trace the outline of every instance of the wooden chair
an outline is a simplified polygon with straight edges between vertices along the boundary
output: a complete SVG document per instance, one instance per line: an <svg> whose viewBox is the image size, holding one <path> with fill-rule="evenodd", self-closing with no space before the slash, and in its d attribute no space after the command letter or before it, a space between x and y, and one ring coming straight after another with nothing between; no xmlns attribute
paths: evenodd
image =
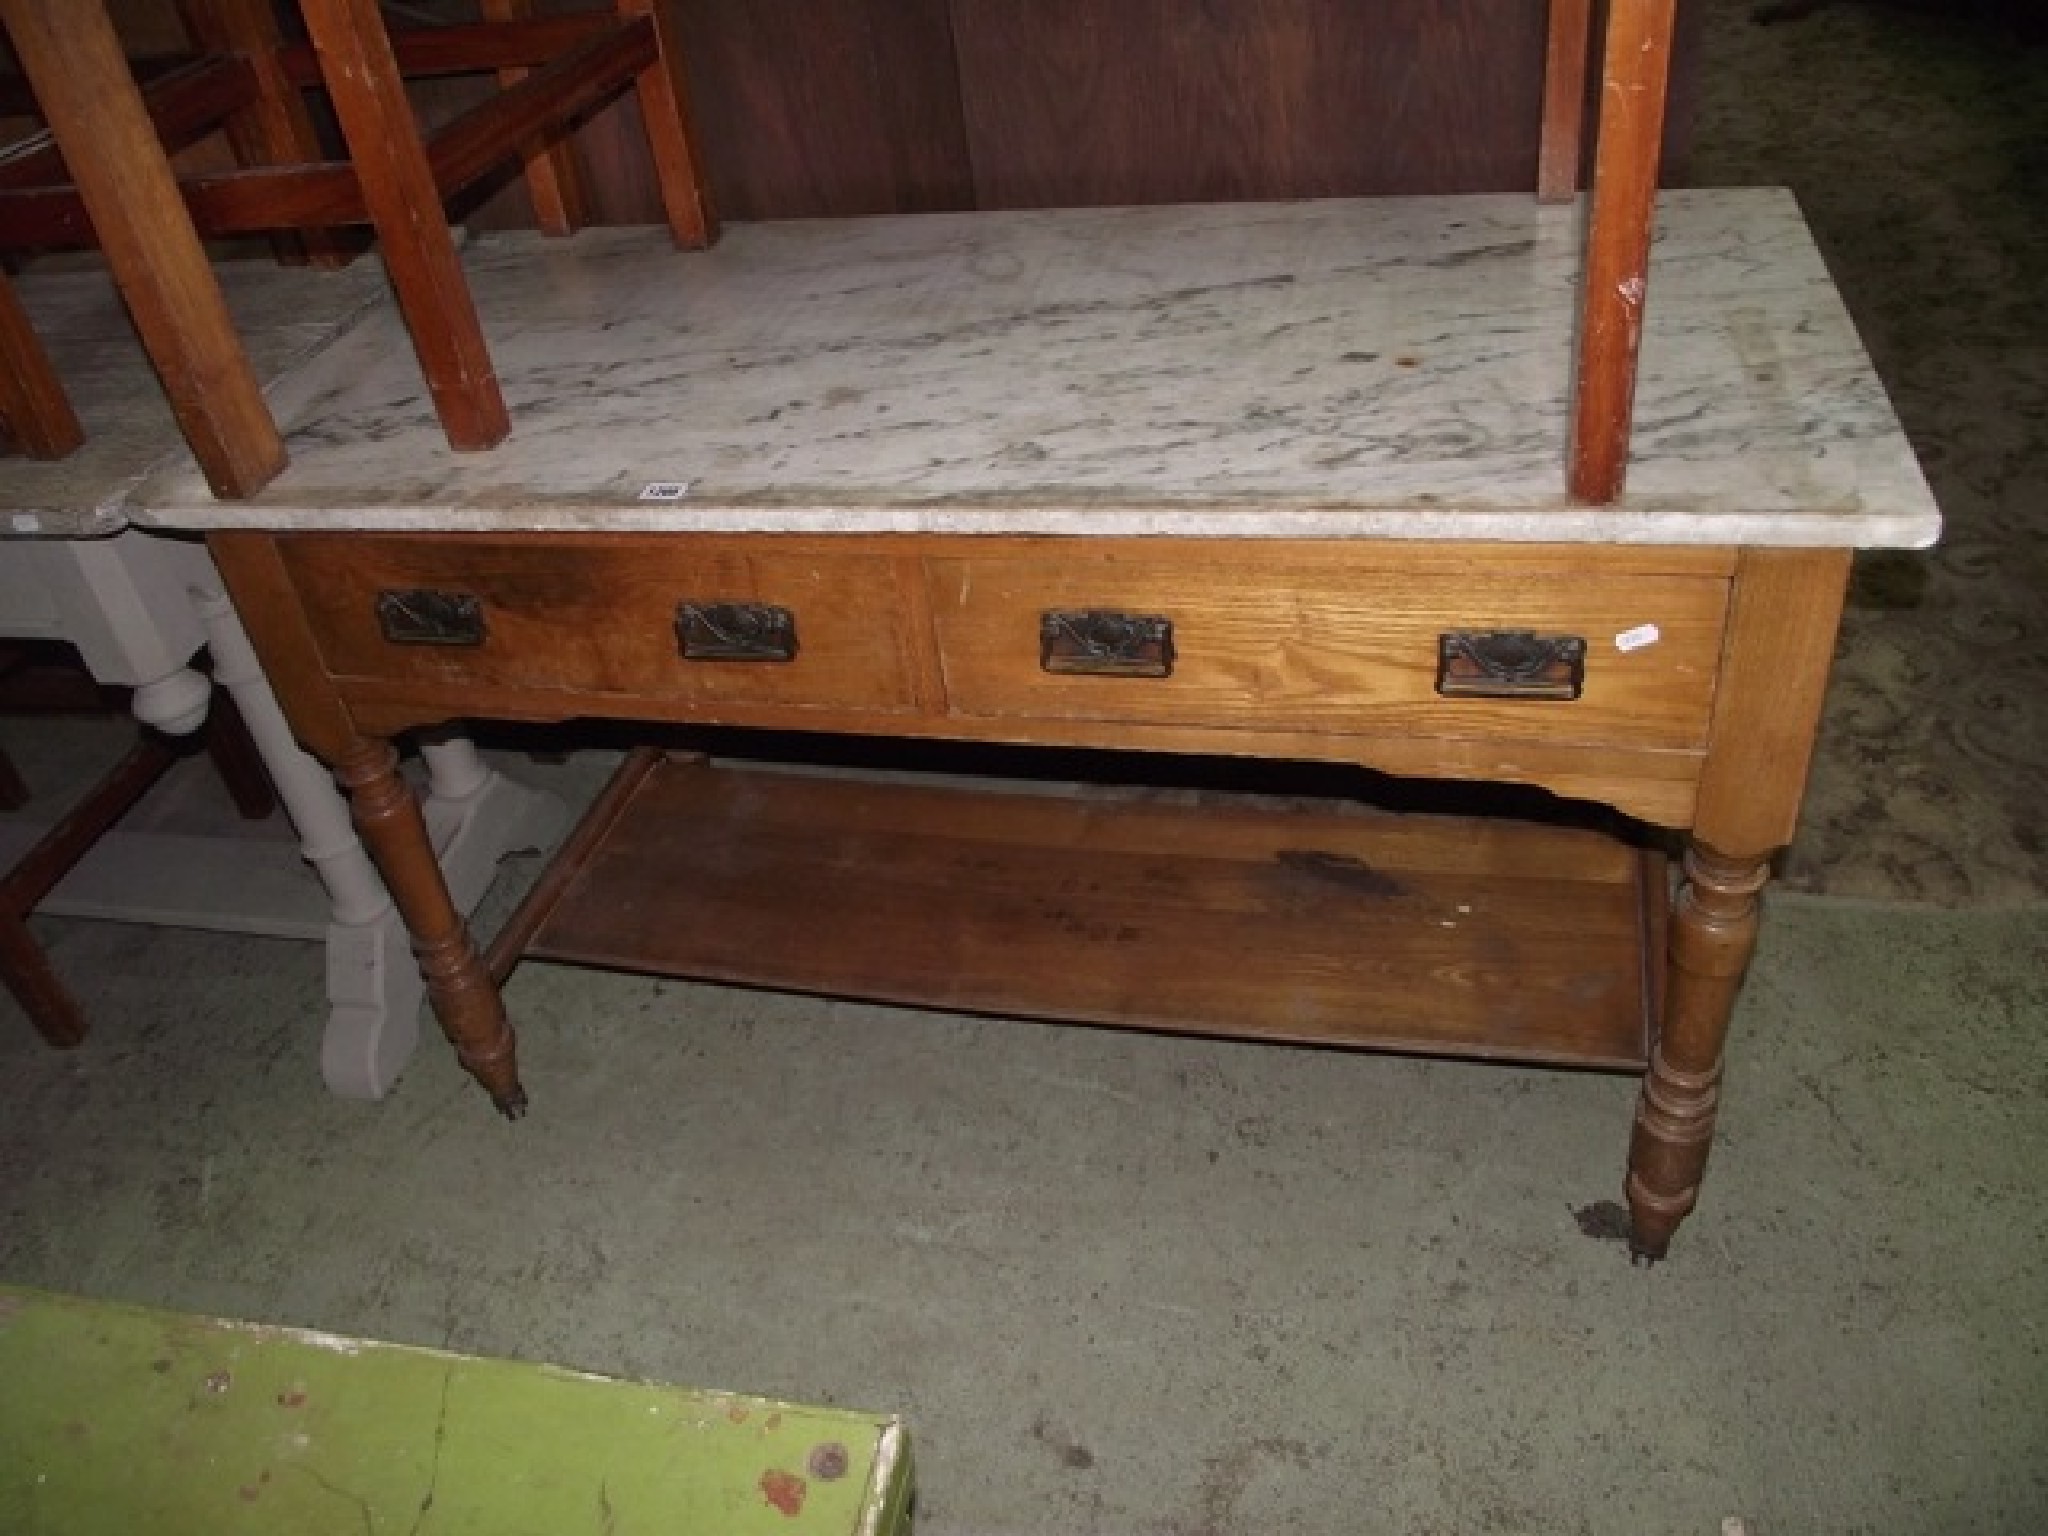
<svg viewBox="0 0 2048 1536"><path fill-rule="evenodd" d="M486 23L387 35L374 0L300 0L314 49L276 45L265 0L189 0L213 16L211 37L239 51L213 55L214 84L186 85L194 120L264 99L265 81L327 89L350 149L348 162L263 166L210 177L174 178L161 149L186 120L157 88L158 127L126 67L99 0L0 0L0 9L77 186L0 187L0 247L96 240L105 250L208 481L220 496L249 496L282 468L285 452L234 340L196 235L373 224L451 447L481 449L502 440L510 424L440 206L510 155L534 156L575 117L632 82L638 91L670 227L680 246L706 245L717 231L687 120L682 70L660 0L614 0L614 11L531 19L522 0L486 0ZM1627 454L1676 0L1610 0L1567 471L1569 494L1589 504L1620 496ZM1550 0L1539 196L1565 198L1577 189L1592 16L1591 0ZM507 86L495 97L423 139L402 91L407 74L494 71ZM246 61L254 80L237 85L236 60Z"/></svg>
<svg viewBox="0 0 2048 1536"><path fill-rule="evenodd" d="M78 1045L87 1033L86 1017L29 928L27 919L47 896L182 755L172 740L144 727L135 745L0 878L0 979L47 1043L63 1049ZM35 647L0 647L0 706L33 712L99 709L102 691L81 669L46 666ZM266 818L276 807L275 796L255 744L225 694L215 699L203 730L204 742L240 814L251 820ZM29 789L4 751L0 751L0 808L17 809L29 800Z"/></svg>
<svg viewBox="0 0 2048 1536"><path fill-rule="evenodd" d="M1601 73L1602 92L1581 290L1581 320L1567 459L1567 489L1577 500L1603 505L1619 498L1625 478L1677 0L1608 0ZM1537 196L1562 201L1576 194L1581 168L1593 0L1551 0Z"/></svg>
<svg viewBox="0 0 2048 1536"><path fill-rule="evenodd" d="M4 429L5 446L34 458L61 459L77 448L84 440L83 430L45 351L4 272L0 272L0 429Z"/></svg>
<svg viewBox="0 0 2048 1536"><path fill-rule="evenodd" d="M301 0L310 45L283 42L268 0L182 0L201 58L138 85L99 0L0 0L0 14L49 131L0 157L0 250L97 245L104 253L193 451L217 495L251 496L284 466L286 452L237 340L200 242L202 237L279 232L309 239L315 260L333 255L327 232L351 225L372 226L451 448L485 450L505 437L510 423L444 212L447 203L507 160L523 159L542 228L566 233L583 217L562 137L578 119L631 85L637 94L673 239L687 249L709 244L717 230L688 128L680 60L661 0L616 0L602 11L533 19L528 0L483 0L483 23L387 32L375 0ZM77 441L76 423L17 303L0 295L0 360L10 376L0 406L12 436L31 453L60 454ZM423 134L403 89L407 77L494 74L502 89L444 126ZM179 176L168 155L224 126L243 164L233 171ZM349 149L346 161L320 159L299 93L326 91Z"/></svg>

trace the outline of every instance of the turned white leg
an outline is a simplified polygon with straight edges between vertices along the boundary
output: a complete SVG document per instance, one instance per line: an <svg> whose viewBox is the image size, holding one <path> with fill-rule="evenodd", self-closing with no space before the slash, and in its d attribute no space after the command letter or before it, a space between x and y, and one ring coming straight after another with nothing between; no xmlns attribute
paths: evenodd
<svg viewBox="0 0 2048 1536"><path fill-rule="evenodd" d="M389 1092L416 1048L424 985L403 923L354 830L346 801L326 768L297 745L231 604L218 588L194 592L213 652L215 677L235 698L301 840L302 851L330 895L333 916L326 933L328 1014L321 1055L323 1079L334 1093L349 1098L379 1099ZM567 824L567 810L557 797L516 784L488 767L467 737L445 733L422 745L430 786L422 808L453 899L465 913L481 902L506 854L550 846Z"/></svg>
<svg viewBox="0 0 2048 1536"><path fill-rule="evenodd" d="M52 913L324 940L329 1011L322 1043L322 1076L337 1095L375 1100L389 1092L416 1047L424 987L407 933L350 820L348 805L327 769L297 745L202 544L133 531L102 539L12 540L0 568L0 633L70 640L98 681L134 688L133 711L144 723L180 735L204 724L214 681L229 689L247 725L320 888L273 841L126 831L110 832L40 908ZM423 745L428 781L423 811L452 895L465 913L481 900L507 853L550 846L566 826L568 812L557 797L515 784L486 765L469 739L448 733ZM0 853L34 838L35 828L23 822L0 828ZM213 652L212 680L189 664L203 645Z"/></svg>
<svg viewBox="0 0 2048 1536"><path fill-rule="evenodd" d="M101 683L134 689L132 709L139 721L174 735L189 735L205 722L211 689L207 678L189 665L205 638L184 593L194 576L212 569L197 543L160 539L130 531L106 538L9 541L0 570L0 634L61 640L74 645L92 676Z"/></svg>
<svg viewBox="0 0 2048 1536"><path fill-rule="evenodd" d="M326 935L326 983L330 1011L323 1039L321 1072L331 1091L346 1097L376 1099L387 1093L415 1049L424 990L401 920L351 824L347 805L326 768L297 745L231 604L221 591L200 590L194 594L213 652L215 678L234 697L300 839L301 852L324 886L332 908Z"/></svg>
<svg viewBox="0 0 2048 1536"><path fill-rule="evenodd" d="M550 848L566 829L569 813L558 797L520 785L487 766L469 737L448 730L422 734L419 748L429 776L423 809L428 831L453 899L463 913L473 911L492 883L499 863L510 853Z"/></svg>
<svg viewBox="0 0 2048 1536"><path fill-rule="evenodd" d="M191 667L180 667L171 673L136 684L131 699L132 713L139 722L172 735L190 735L206 722L213 686L205 676Z"/></svg>

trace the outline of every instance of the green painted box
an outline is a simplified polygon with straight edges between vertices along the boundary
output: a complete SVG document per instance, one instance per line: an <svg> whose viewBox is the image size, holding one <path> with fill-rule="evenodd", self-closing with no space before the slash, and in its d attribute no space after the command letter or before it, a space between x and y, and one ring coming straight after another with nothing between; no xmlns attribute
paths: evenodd
<svg viewBox="0 0 2048 1536"><path fill-rule="evenodd" d="M906 1433L898 1419L598 1376L538 1364L486 1359L297 1330L186 1316L0 1286L0 1530L15 1536L271 1533L544 1536L661 1534L665 1536L906 1536L913 1472Z"/></svg>

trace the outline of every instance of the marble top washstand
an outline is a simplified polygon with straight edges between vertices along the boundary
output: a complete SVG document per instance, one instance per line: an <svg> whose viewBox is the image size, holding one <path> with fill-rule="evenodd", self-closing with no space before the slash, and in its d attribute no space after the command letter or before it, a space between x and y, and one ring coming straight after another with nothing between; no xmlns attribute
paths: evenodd
<svg viewBox="0 0 2048 1536"><path fill-rule="evenodd" d="M398 315L385 303L273 391L293 464L253 501L220 503L190 467L155 476L135 499L137 520L167 526L321 530L929 532L1311 537L1915 547L1934 541L1940 518L1893 410L1787 191L1668 192L1660 198L1627 493L1611 508L1572 503L1563 480L1584 211L1505 196L905 216L735 226L712 251L680 255L655 231L595 231L564 242L519 235L479 239L465 258L513 418L511 439L487 454L454 454L442 439Z"/></svg>
<svg viewBox="0 0 2048 1536"><path fill-rule="evenodd" d="M32 270L14 280L21 301L87 434L83 446L63 460L0 457L0 536L95 537L116 533L127 524L128 495L151 470L170 459L191 463L169 405L107 274L100 268L68 264ZM337 271L278 267L267 261L224 262L215 267L236 329L259 380L268 388L286 371L316 354L342 330L388 299L381 263L366 258Z"/></svg>

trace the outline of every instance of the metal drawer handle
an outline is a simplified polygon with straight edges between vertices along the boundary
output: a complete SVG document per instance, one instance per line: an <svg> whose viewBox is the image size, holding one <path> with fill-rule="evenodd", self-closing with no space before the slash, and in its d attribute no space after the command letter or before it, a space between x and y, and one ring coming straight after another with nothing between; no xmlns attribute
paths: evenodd
<svg viewBox="0 0 2048 1536"><path fill-rule="evenodd" d="M1580 698L1584 682L1586 641L1574 635L1547 636L1528 631L1459 631L1440 634L1436 691L1444 697L1568 701Z"/></svg>
<svg viewBox="0 0 2048 1536"><path fill-rule="evenodd" d="M472 594L427 589L386 589L378 591L375 601L376 618L385 641L394 645L423 646L478 646L484 643L486 630L482 601Z"/></svg>
<svg viewBox="0 0 2048 1536"><path fill-rule="evenodd" d="M1129 614L1105 610L1054 611L1041 615L1041 667L1053 674L1137 677L1165 677L1171 674L1175 658L1171 620L1165 616Z"/></svg>
<svg viewBox="0 0 2048 1536"><path fill-rule="evenodd" d="M676 610L675 627L680 654L685 660L786 663L796 659L798 644L794 614L787 608L767 604L682 602Z"/></svg>

